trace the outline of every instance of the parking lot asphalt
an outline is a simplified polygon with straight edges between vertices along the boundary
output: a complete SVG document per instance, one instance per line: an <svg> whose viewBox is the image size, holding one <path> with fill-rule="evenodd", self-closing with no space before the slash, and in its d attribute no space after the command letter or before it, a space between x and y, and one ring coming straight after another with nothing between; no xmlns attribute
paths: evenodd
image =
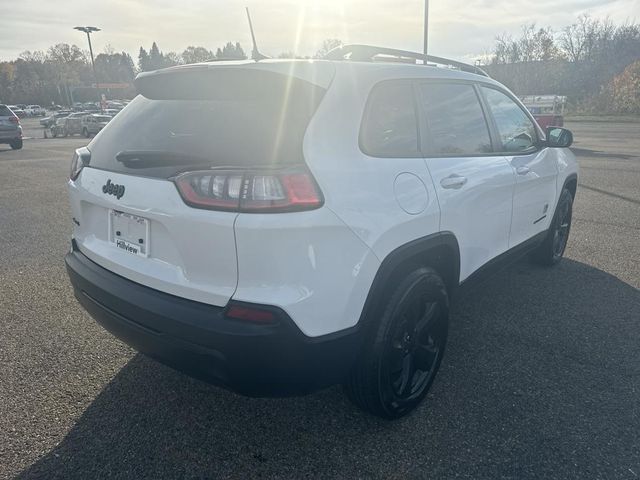
<svg viewBox="0 0 640 480"><path fill-rule="evenodd" d="M196 381L141 356L102 330L76 303L64 269L63 256L68 249L71 223L65 187L72 150L88 142L80 138L46 140L30 120L23 151L11 151L0 144L0 478L34 479L158 478L564 478L636 479L640 471L640 124L582 123L566 125L574 131L581 170L570 241L564 262L552 269L536 267L523 260L499 272L453 304L448 350L430 394L415 414L394 423L370 417L349 404L338 386L300 399L248 399Z"/></svg>

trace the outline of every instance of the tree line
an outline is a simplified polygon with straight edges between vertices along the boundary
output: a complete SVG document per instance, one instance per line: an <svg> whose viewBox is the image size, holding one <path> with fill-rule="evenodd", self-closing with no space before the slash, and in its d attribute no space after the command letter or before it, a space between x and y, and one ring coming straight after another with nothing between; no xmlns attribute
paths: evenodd
<svg viewBox="0 0 640 480"><path fill-rule="evenodd" d="M492 77L505 84L517 94L556 94L568 96L571 108L577 111L590 111L606 113L640 113L640 80L638 76L640 56L640 25L633 23L616 25L608 19L601 20L582 15L575 23L557 31L532 24L523 26L520 36L501 35L497 37L493 51L480 62ZM68 104L73 101L96 100L96 91L89 86L95 82L88 53L77 46L60 43L44 51L24 51L16 60L0 62L0 103ZM141 46L136 61L126 52L116 52L109 46L95 58L96 76L100 83L116 83L131 84L137 73L176 65L223 59L241 59L247 56L241 44L229 42L214 51L202 46L190 46L181 52L163 52L154 41L148 50ZM337 39L326 39L312 58L321 58L325 53L343 43ZM136 92L132 87L127 90L108 92L111 96L132 97ZM304 58L293 52L282 52L277 58Z"/></svg>
<svg viewBox="0 0 640 480"><path fill-rule="evenodd" d="M640 68L640 34L640 25L633 23L616 25L608 19L601 20L582 15L574 23L557 32L549 28L540 28L533 24L523 26L519 37L504 35L498 36L493 50L484 67L493 78L505 84L517 94L556 94L569 96L570 108L577 112L610 113L640 113L640 79L636 73Z"/></svg>
<svg viewBox="0 0 640 480"><path fill-rule="evenodd" d="M45 51L23 51L16 60L8 61L0 61L0 103L13 104L21 103L46 105L57 104L69 105L74 101L95 101L97 97L95 89L91 87L97 78L99 83L118 83L131 85L138 72L158 69L181 64L188 64L218 59L222 60L245 59L246 55L240 43L229 42L213 51L201 46L189 46L182 53L171 52L163 53L154 41L148 51L141 46L136 63L127 52L116 52L109 46L95 57L95 78L92 70L89 52L77 46L64 43L53 45ZM126 89L109 92L110 96L131 97L136 94L133 86Z"/></svg>

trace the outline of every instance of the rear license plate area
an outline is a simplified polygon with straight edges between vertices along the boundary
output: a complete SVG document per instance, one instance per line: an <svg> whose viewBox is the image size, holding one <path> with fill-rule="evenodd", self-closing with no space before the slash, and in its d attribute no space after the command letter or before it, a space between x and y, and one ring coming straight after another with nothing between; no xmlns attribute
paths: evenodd
<svg viewBox="0 0 640 480"><path fill-rule="evenodd" d="M143 257L147 257L149 252L149 221L142 217L115 210L110 210L109 215L109 238L112 245L128 253Z"/></svg>

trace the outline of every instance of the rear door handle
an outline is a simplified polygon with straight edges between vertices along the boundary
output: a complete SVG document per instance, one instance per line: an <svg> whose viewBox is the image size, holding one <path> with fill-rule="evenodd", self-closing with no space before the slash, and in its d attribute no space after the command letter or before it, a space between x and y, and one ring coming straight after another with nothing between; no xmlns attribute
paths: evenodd
<svg viewBox="0 0 640 480"><path fill-rule="evenodd" d="M467 178L456 174L453 174L440 180L440 184L442 188L449 189L458 189L467 183Z"/></svg>
<svg viewBox="0 0 640 480"><path fill-rule="evenodd" d="M529 173L530 172L530 168L527 166L520 166L516 168L516 173L519 175L525 175Z"/></svg>

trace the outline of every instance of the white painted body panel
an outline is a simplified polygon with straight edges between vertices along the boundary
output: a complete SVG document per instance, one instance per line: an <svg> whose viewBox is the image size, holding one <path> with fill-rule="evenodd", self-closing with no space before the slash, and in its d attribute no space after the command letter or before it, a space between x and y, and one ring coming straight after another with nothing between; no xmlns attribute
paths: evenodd
<svg viewBox="0 0 640 480"><path fill-rule="evenodd" d="M85 167L76 181L68 183L73 216L80 225L75 226L73 235L82 253L99 265L130 280L170 294L213 305L224 306L235 291L237 280L236 252L233 226L237 213L193 209L183 202L173 183L169 181L121 174ZM150 223L149 255L146 259L123 251L109 242L108 221L110 208L148 219ZM125 185L126 193L120 198L102 193L102 187L109 178L113 183Z"/></svg>
<svg viewBox="0 0 640 480"><path fill-rule="evenodd" d="M516 182L513 199L513 213L509 243L510 248L516 246L537 234L548 229L552 218L559 193L556 186L558 171L556 158L558 149L545 148L539 151L526 155L510 156L506 157L515 172Z"/></svg>
<svg viewBox="0 0 640 480"><path fill-rule="evenodd" d="M383 80L397 78L395 68L391 66L376 70L377 75L371 75L367 68L368 64L337 64L335 79L307 130L304 145L305 160L320 185L325 197L327 206L370 248L381 261L398 247L414 239L438 232L440 217L438 204L431 178L422 158L374 158L363 153L359 147L359 132L366 101L373 86ZM403 195L397 190L399 181L407 187L406 178L420 180L408 182L415 199L399 198Z"/></svg>
<svg viewBox="0 0 640 480"><path fill-rule="evenodd" d="M354 326L358 321L372 281L378 269L380 262L368 247L340 220L326 207L317 210L287 214L240 214L235 225L238 254L238 286L233 298L237 300L279 306L295 321L304 334L313 337L330 333Z"/></svg>
<svg viewBox="0 0 640 480"><path fill-rule="evenodd" d="M558 148L554 150L554 158L556 162L558 170L558 174L556 180L556 204L562 191L562 188L566 179L572 175L578 175L579 171L578 161L572 151L568 149L558 149Z"/></svg>
<svg viewBox="0 0 640 480"><path fill-rule="evenodd" d="M426 162L433 179L439 202L441 213L440 231L450 231L457 237L460 251L460 282L465 279L486 262L506 251L509 246L509 233L511 221L513 192L515 181L513 169L503 156L480 156L469 157L426 158ZM453 175L464 178L467 182L458 188L444 188L440 182Z"/></svg>

